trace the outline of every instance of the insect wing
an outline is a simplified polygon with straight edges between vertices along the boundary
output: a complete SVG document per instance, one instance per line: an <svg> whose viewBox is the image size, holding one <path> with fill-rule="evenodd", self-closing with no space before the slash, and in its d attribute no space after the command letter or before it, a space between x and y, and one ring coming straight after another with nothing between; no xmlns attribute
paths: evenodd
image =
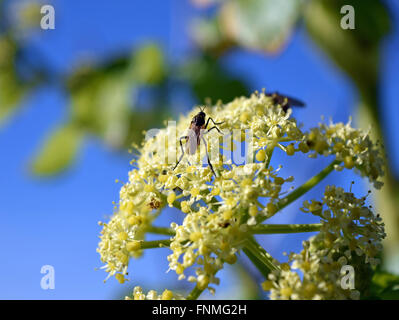
<svg viewBox="0 0 399 320"><path fill-rule="evenodd" d="M305 103L295 98L289 96L285 96L286 99L287 97L288 103L286 103L290 106L300 107L304 107L305 105Z"/></svg>
<svg viewBox="0 0 399 320"><path fill-rule="evenodd" d="M187 136L188 136L188 140L186 143L186 153L191 155L196 153L198 143L197 141L197 137L195 129L190 128L188 131Z"/></svg>
<svg viewBox="0 0 399 320"><path fill-rule="evenodd" d="M274 101L274 103L282 105L286 102L286 106L291 107L291 106L300 107L304 107L305 105L306 104L302 101L298 99L294 98L290 96L284 95L277 92L273 92L275 93L268 94L266 95L272 97Z"/></svg>

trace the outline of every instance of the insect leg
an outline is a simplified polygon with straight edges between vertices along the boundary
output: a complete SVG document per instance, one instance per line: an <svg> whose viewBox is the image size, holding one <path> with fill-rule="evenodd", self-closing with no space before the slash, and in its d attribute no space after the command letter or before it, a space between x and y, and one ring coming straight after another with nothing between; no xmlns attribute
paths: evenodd
<svg viewBox="0 0 399 320"><path fill-rule="evenodd" d="M209 133L211 130L216 129L221 135L222 133L218 127L216 126L213 127L206 131L208 132L205 133Z"/></svg>
<svg viewBox="0 0 399 320"><path fill-rule="evenodd" d="M202 137L201 136L202 141L203 141L207 157L207 160L208 164L210 167L212 171L216 178L216 174L210 161L209 155L207 149L207 145L205 139Z"/></svg>
<svg viewBox="0 0 399 320"><path fill-rule="evenodd" d="M189 138L188 136L184 136L180 138L179 141L182 153L174 168L172 169L175 170L178 165L181 161L183 157L185 152L184 153L184 149L182 143L182 139L188 140Z"/></svg>
<svg viewBox="0 0 399 320"><path fill-rule="evenodd" d="M215 126L218 125L223 124L221 123L225 123L223 121L218 123L217 123L210 117L209 117L206 123L205 128L206 129L210 121L212 121Z"/></svg>

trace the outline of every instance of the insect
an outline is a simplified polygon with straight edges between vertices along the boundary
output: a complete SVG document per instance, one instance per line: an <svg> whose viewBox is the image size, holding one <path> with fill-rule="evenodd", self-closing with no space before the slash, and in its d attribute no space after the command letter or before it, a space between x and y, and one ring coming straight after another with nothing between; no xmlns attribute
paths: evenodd
<svg viewBox="0 0 399 320"><path fill-rule="evenodd" d="M231 225L230 222L226 221L224 222L222 222L218 224L221 228L226 228L230 226Z"/></svg>
<svg viewBox="0 0 399 320"><path fill-rule="evenodd" d="M152 198L149 204L148 204L151 209L159 209L161 204L160 201L156 200L157 199Z"/></svg>
<svg viewBox="0 0 399 320"><path fill-rule="evenodd" d="M266 94L266 96L272 97L274 105L275 104L280 104L286 113L288 109L292 107L304 107L305 103L295 98L284 95L281 94L277 92L272 92L274 93Z"/></svg>
<svg viewBox="0 0 399 320"><path fill-rule="evenodd" d="M191 155L195 153L198 147L200 146L201 140L204 144L206 152L208 164L216 178L216 174L210 161L209 155L207 149L207 145L205 140L203 136L203 130L206 130L206 133L208 133L215 128L221 134L220 128L216 127L224 122L216 122L210 117L205 121L206 117L206 113L204 111L205 107L201 108L200 106L200 112L195 115L192 120L189 127L189 134L185 136L180 137L179 141L182 153L173 170L175 170L178 165L181 161L185 153L187 153ZM211 120L214 126L208 130L207 129L207 128ZM185 151L183 147L182 140L186 140L186 146Z"/></svg>

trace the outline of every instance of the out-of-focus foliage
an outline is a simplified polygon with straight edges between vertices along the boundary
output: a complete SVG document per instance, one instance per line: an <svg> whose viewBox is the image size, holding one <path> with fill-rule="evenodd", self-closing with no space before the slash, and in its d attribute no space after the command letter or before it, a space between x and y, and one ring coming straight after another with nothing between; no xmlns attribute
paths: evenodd
<svg viewBox="0 0 399 320"><path fill-rule="evenodd" d="M66 169L74 161L85 137L92 136L99 138L108 146L118 149L129 149L133 143L137 143L142 140L143 131L160 125L166 118L174 113L169 92L175 83L184 81L186 88L199 103L204 103L208 97L213 101L220 99L227 101L232 99L237 95L247 95L248 91L242 80L232 77L220 64L217 58L201 55L177 65L167 64L167 58L160 47L154 43L143 44L116 57L107 57L104 61L94 64L88 63L78 65L71 73L59 75L46 64L47 59L27 45L30 31L37 29L40 21L40 5L36 2L29 2L16 7L12 20L8 16L10 9L4 2L0 2L0 32L0 125L16 111L25 97L43 84L56 83L63 88L68 99L68 117L61 126L50 132L32 162L31 169L35 175L54 175ZM143 102L140 98L146 91L150 97Z"/></svg>
<svg viewBox="0 0 399 320"><path fill-rule="evenodd" d="M67 82L67 89L70 93L70 116L72 121L87 131L100 137L110 145L116 147L127 147L130 140L138 134L138 130L143 131L145 127L138 128L138 115L136 110L138 106L137 97L141 86L160 87L164 84L164 76L165 72L162 53L157 46L150 44L140 48L134 52L131 57L116 58L100 66L83 66L70 76ZM145 122L148 126L159 124L164 114L147 110L140 112L144 113L149 112L153 120L152 123Z"/></svg>
<svg viewBox="0 0 399 320"><path fill-rule="evenodd" d="M312 38L329 56L338 66L350 76L362 92L371 89L378 80L379 72L379 57L381 40L387 35L390 30L390 21L387 9L382 2L374 0L352 0L348 1L344 0L331 1L327 0L316 0L309 3L305 14L306 26ZM341 29L341 23L342 15L340 10L345 5L352 5L355 9L355 29Z"/></svg>
<svg viewBox="0 0 399 320"><path fill-rule="evenodd" d="M248 91L242 80L229 74L219 63L218 60L211 56L205 55L187 61L181 68L181 79L186 81L192 88L193 92L199 101L203 100L205 98L209 98L214 102L218 100L227 101L231 100L236 96L246 95Z"/></svg>
<svg viewBox="0 0 399 320"><path fill-rule="evenodd" d="M154 45L146 46L142 48L135 52L132 58L132 63L129 67L128 73L136 80L138 84L156 84L160 82L164 77L166 72L165 67L165 63L163 55L161 51Z"/></svg>
<svg viewBox="0 0 399 320"><path fill-rule="evenodd" d="M382 40L390 32L391 26L390 17L387 8L382 1L370 0L339 0L335 1L321 0L312 0L306 10L305 18L308 31L312 38L318 45L331 59L336 65L348 75L357 87L361 101L358 108L358 118L362 126L366 127L371 126L374 138L380 141L386 141L386 130L383 125L381 105L380 58ZM381 192L377 193L375 198L378 209L381 213L386 223L388 236L384 244L386 258L397 265L399 255L397 250L399 243L399 217L398 206L399 180L394 176L390 165L389 150L391 146L385 143L387 158L386 173L384 181L385 185ZM355 29L342 30L340 22L343 16L339 9L345 5L351 5L355 10Z"/></svg>
<svg viewBox="0 0 399 320"><path fill-rule="evenodd" d="M298 20L304 0L291 0L287 1L273 0L232 0L222 2L217 15L211 19L198 21L193 29L194 37L202 48L215 51L220 52L231 46L239 46L253 50L260 50L268 52L274 52L280 49L287 40Z"/></svg>
<svg viewBox="0 0 399 320"><path fill-rule="evenodd" d="M394 275L390 273L382 271L377 271L374 275L372 279L372 283L370 293L370 299L377 299L398 300L399 298L399 275Z"/></svg>
<svg viewBox="0 0 399 320"><path fill-rule="evenodd" d="M143 130L160 124L167 114L166 107L167 101L163 99L156 101L147 109L141 108L138 104L138 93L143 86L154 88L156 96L165 84L164 57L159 47L153 44L148 44L139 48L129 55L119 58L113 58L100 65L91 65L81 66L68 76L64 84L69 96L69 116L67 130L61 128L50 135L33 163L33 170L35 174L44 175L49 175L57 173L68 167L77 154L81 139L86 135L92 135L101 139L108 145L114 148L129 148L132 142L137 142L141 138ZM68 140L69 152L64 151L65 146L61 143L64 139Z"/></svg>
<svg viewBox="0 0 399 320"><path fill-rule="evenodd" d="M49 136L47 141L45 141L44 146L32 164L32 169L35 174L42 175L52 175L67 167L75 158L83 137L81 130L73 124L66 124L66 125L59 127Z"/></svg>
<svg viewBox="0 0 399 320"><path fill-rule="evenodd" d="M15 68L15 64L17 48L15 42L9 37L0 35L0 126L18 106L22 99L27 89L25 84L21 82L18 78L17 72Z"/></svg>

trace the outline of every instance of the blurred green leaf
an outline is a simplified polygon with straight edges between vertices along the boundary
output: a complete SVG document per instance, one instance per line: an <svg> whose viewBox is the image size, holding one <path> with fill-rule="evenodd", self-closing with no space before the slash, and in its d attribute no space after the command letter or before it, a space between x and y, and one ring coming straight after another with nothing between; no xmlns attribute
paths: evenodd
<svg viewBox="0 0 399 320"><path fill-rule="evenodd" d="M161 86L165 75L163 55L158 46L152 44L148 44L131 53L131 58L124 57L113 59L98 67L83 67L72 75L68 82L68 87L71 97L71 111L72 121L82 127L85 131L96 135L104 139L107 144L117 148L125 147L128 139L135 138L128 143L138 142L138 137L142 139L142 130L161 122L159 118L162 112L143 111L137 112L133 110L137 108L137 95L142 86Z"/></svg>
<svg viewBox="0 0 399 320"><path fill-rule="evenodd" d="M221 9L220 17L220 21L223 31L227 37L232 39L238 44L247 48L273 52L281 48L292 31L301 13L302 0L234 0L224 2Z"/></svg>
<svg viewBox="0 0 399 320"><path fill-rule="evenodd" d="M133 142L139 144L144 138L143 132L149 129L154 128L159 128L162 124L170 115L166 107L160 107L150 110L133 111L129 116L129 127L124 146L127 148L131 147Z"/></svg>
<svg viewBox="0 0 399 320"><path fill-rule="evenodd" d="M7 36L0 37L0 125L15 111L17 110L18 106L26 92L26 88L18 79L15 68L15 64L17 49L15 42Z"/></svg>
<svg viewBox="0 0 399 320"><path fill-rule="evenodd" d="M37 175L50 175L57 174L68 166L69 166L76 156L82 141L83 136L80 130L72 125L68 124L58 128L52 133L50 135L45 142L39 153L34 160L31 167L33 173Z"/></svg>
<svg viewBox="0 0 399 320"><path fill-rule="evenodd" d="M124 140L128 123L129 106L131 105L133 96L133 87L129 80L121 74L111 75L104 74L87 83L84 88L71 92L71 104L72 118L74 122L85 129L86 133L92 133L103 138L109 145L119 148Z"/></svg>
<svg viewBox="0 0 399 320"><path fill-rule="evenodd" d="M164 59L163 54L159 47L155 44L148 44L139 48L133 55L131 67L131 73L134 80L140 84L155 84L160 82L163 78L165 74L165 70Z"/></svg>
<svg viewBox="0 0 399 320"><path fill-rule="evenodd" d="M305 11L305 20L308 31L315 42L330 58L338 67L348 75L357 87L360 98L357 114L360 126L365 129L372 128L371 133L373 139L387 145L386 132L381 114L380 105L381 84L380 80L380 46L384 37L391 31L391 21L388 9L384 1L380 0L311 0ZM397 204L395 200L395 185L399 185L392 174L390 166L390 151L386 149L387 163L385 167L384 188L374 195L377 207L377 211L381 213L383 219L387 224L386 228L387 236L384 242L384 258L385 262L394 260L399 241L399 229L397 221ZM352 5L355 12L355 29L342 29L341 20L345 15L340 13L343 5Z"/></svg>
<svg viewBox="0 0 399 320"><path fill-rule="evenodd" d="M306 24L309 33L313 39L339 67L349 75L355 82L361 90L366 91L372 87L378 79L379 55L379 46L382 39L390 30L390 21L387 9L381 0L338 0L334 1L326 0L312 0L308 5L305 16ZM344 15L340 13L341 9L345 5L352 5L355 10L355 29L349 29L345 30L341 28L341 20Z"/></svg>
<svg viewBox="0 0 399 320"><path fill-rule="evenodd" d="M214 102L220 99L225 102L227 102L239 96L248 95L249 91L243 82L240 77L236 77L232 75L219 64L218 60L208 56L201 56L191 60L182 68L181 73L183 79L187 81L191 86L194 94L200 103L204 103L205 100L209 98Z"/></svg>
<svg viewBox="0 0 399 320"><path fill-rule="evenodd" d="M203 51L218 57L220 56L235 45L234 40L229 38L224 34L221 26L219 17L214 17L209 19L198 19L194 20L190 29L191 36L195 42Z"/></svg>
<svg viewBox="0 0 399 320"><path fill-rule="evenodd" d="M391 299L398 300L399 298L399 275L395 275L384 271L377 271L374 275L372 279L371 292L371 299L386 299L393 300Z"/></svg>
<svg viewBox="0 0 399 320"><path fill-rule="evenodd" d="M17 80L13 74L9 72L0 72L0 125L2 125L9 116L18 109L20 103L24 96L26 92L26 88L23 87L17 83Z"/></svg>

